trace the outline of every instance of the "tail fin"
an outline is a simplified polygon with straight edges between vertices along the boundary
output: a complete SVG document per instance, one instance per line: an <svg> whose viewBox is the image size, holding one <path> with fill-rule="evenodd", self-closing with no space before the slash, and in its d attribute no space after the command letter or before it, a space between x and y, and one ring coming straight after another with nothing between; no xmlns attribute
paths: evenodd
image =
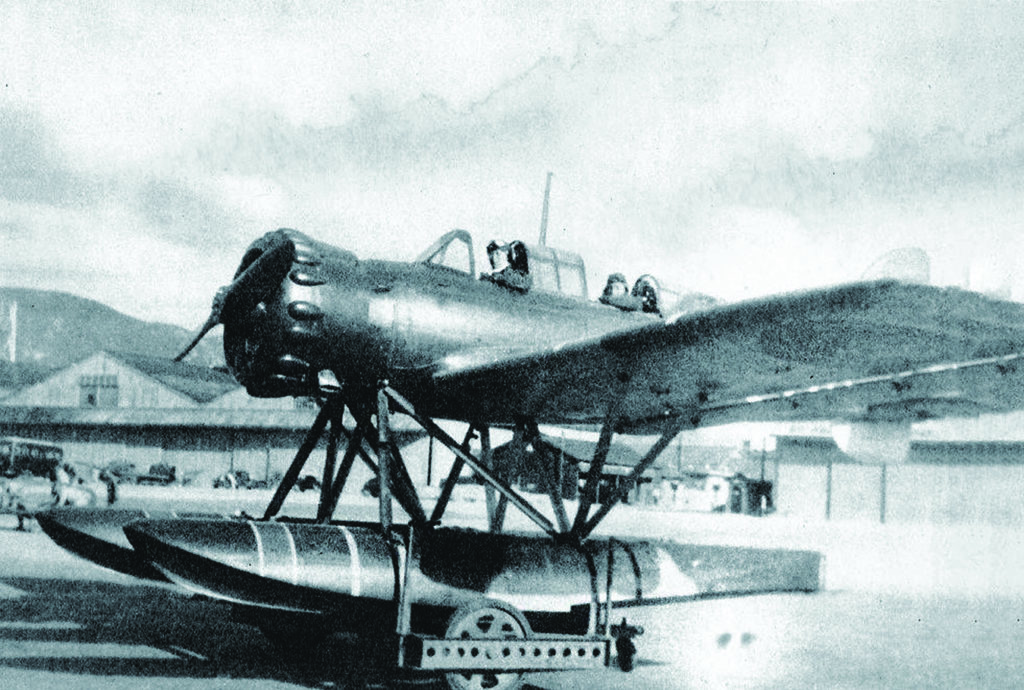
<svg viewBox="0 0 1024 690"><path fill-rule="evenodd" d="M891 251L877 258L861 276L866 280L889 278L912 283L926 285L930 283L930 259L924 250L914 247L903 247Z"/></svg>

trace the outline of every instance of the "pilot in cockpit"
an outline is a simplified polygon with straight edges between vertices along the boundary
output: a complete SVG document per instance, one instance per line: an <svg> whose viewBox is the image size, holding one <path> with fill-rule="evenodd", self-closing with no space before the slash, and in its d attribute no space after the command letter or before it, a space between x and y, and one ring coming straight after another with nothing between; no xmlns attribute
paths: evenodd
<svg viewBox="0 0 1024 690"><path fill-rule="evenodd" d="M625 277L622 273L612 273L608 278L600 300L605 303L611 303L629 295L629 287Z"/></svg>
<svg viewBox="0 0 1024 690"><path fill-rule="evenodd" d="M507 250L507 246L495 240L491 240L487 247L487 252L492 274L497 273L504 269L508 265Z"/></svg>
<svg viewBox="0 0 1024 690"><path fill-rule="evenodd" d="M506 245L493 239L487 246L488 257L491 267L491 272L482 274L481 279L489 280L519 292L527 292L533 283L529 271L526 245L518 240Z"/></svg>
<svg viewBox="0 0 1024 690"><path fill-rule="evenodd" d="M624 311L641 311L646 313L661 314L661 308L659 296L660 289L656 280L651 275L643 275L636 282L630 292L624 275L620 273L612 273L608 278L599 302L612 306Z"/></svg>
<svg viewBox="0 0 1024 690"><path fill-rule="evenodd" d="M625 277L622 273L614 273L608 276L606 285L599 299L601 303L610 305L625 311L638 311L641 307L641 302L630 294L629 287Z"/></svg>

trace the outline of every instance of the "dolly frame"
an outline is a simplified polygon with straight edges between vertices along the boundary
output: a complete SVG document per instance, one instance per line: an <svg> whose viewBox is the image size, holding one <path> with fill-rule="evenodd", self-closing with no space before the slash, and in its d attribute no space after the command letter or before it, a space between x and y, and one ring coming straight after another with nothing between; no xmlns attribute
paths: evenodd
<svg viewBox="0 0 1024 690"><path fill-rule="evenodd" d="M609 667L613 642L630 631L611 623L615 540L608 541L606 579L602 589L593 555L582 545L614 506L624 499L664 449L686 425L681 419L667 419L662 434L616 490L593 512L597 490L612 441L622 390L610 404L585 480L576 514L570 524L564 501L551 481L548 492L557 526L502 478L492 462L489 426L470 423L461 444L432 419L417 412L414 406L385 380L380 381L375 393L346 400L330 371L320 373L321 408L264 513L263 520L275 519L307 460L326 430L328 435L316 521L323 524L331 521L357 456L379 477L378 511L381 530L388 536L395 572L396 634L398 639L397 662L399 668L448 672L515 673ZM417 567L417 532L433 528L442 522L460 474L467 465L485 482L489 529L500 533L509 502L554 540L576 546L585 557L592 582L586 634L535 634L527 628L523 639L503 640L447 638L413 632L411 572ZM455 459L428 518L413 484L390 425L393 410L411 417L427 434L453 452ZM540 443L539 427L532 420L515 426L514 443ZM408 529L395 530L392 504L396 499L411 520ZM480 457L470 452L471 441L478 435L482 444ZM337 460L339 441L343 435L348 443L340 464ZM343 424L346 408L356 422L352 431ZM481 597L481 610L487 609L489 600Z"/></svg>

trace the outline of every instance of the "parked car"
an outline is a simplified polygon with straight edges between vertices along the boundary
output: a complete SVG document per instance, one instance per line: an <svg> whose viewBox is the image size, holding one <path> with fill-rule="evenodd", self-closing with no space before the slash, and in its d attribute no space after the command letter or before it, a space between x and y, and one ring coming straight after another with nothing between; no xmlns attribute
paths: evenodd
<svg viewBox="0 0 1024 690"><path fill-rule="evenodd" d="M216 478L213 483L214 488L246 489L250 487L252 480L248 472L244 470L239 470L226 473Z"/></svg>
<svg viewBox="0 0 1024 690"><path fill-rule="evenodd" d="M137 483L147 485L168 485L175 482L177 472L175 467L166 463L158 463L150 466L148 474L137 476Z"/></svg>
<svg viewBox="0 0 1024 690"><path fill-rule="evenodd" d="M111 480L116 483L125 483L132 484L136 483L139 476L139 472L134 464L122 461L112 461L100 470L99 478L103 481Z"/></svg>

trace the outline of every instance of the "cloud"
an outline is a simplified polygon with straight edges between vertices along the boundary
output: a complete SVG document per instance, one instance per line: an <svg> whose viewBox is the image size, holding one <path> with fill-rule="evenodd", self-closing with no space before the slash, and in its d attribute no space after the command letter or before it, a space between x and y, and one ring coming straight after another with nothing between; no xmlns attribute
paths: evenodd
<svg viewBox="0 0 1024 690"><path fill-rule="evenodd" d="M153 235L183 246L223 246L226 240L230 243L234 233L230 230L236 225L231 214L206 194L197 191L183 182L171 179L150 178L142 183L134 193L134 207L147 227L153 231Z"/></svg>
<svg viewBox="0 0 1024 690"><path fill-rule="evenodd" d="M13 201L50 204L57 206L63 206L95 200L98 185L79 175L68 166L58 146L38 116L20 109L0 109L0 197Z"/></svg>
<svg viewBox="0 0 1024 690"><path fill-rule="evenodd" d="M312 176L336 173L342 165L341 127L337 125L316 125L295 123L280 113L264 107L252 108L238 102L225 102L201 127L197 127L189 137L180 141L164 166L166 170L181 169L200 175L253 175L304 180Z"/></svg>
<svg viewBox="0 0 1024 690"><path fill-rule="evenodd" d="M551 241L584 251L599 283L605 270L657 270L724 284L725 292L737 281L726 252L742 256L747 290L791 285L795 256L817 268L844 269L842 259L860 251L865 232L877 243L939 232L914 221L921 209L956 209L939 226L950 244L972 224L970 208L986 218L975 244L1000 243L1010 225L1010 202L1023 185L1024 83L1015 77L1024 60L1024 8L1012 5L603 4L595 6L342 3L283 3L256 7L216 1L183 12L175 4L14 5L0 28L3 110L0 111L0 220L17 249L35 253L43 245L26 235L54 239L45 223L57 223L70 235L57 252L66 271L73 271L72 245L83 262L103 259L84 248L98 232L113 237L140 261L152 261L151 275L165 275L162 260L205 266L207 283L233 268L234 255L264 230L292 225L367 256L409 256L440 232L457 224L483 235L535 237L545 172L556 172L551 212ZM221 273L194 257L203 246L229 264Z"/></svg>
<svg viewBox="0 0 1024 690"><path fill-rule="evenodd" d="M505 103L495 107L492 100L458 112L442 99L424 96L398 110L389 108L377 99L356 100L356 114L344 127L341 141L347 158L361 167L374 169L390 167L442 168L473 164L473 160L511 158L518 159L541 152L555 140L558 125L555 113L543 102Z"/></svg>
<svg viewBox="0 0 1024 690"><path fill-rule="evenodd" d="M133 316L191 326L205 315L216 287L229 281L239 254L235 246L228 252L218 251L215 243L183 244L138 231L139 217L121 205L105 203L83 208L58 208L44 205L0 201L0 216L11 229L12 241L7 244L0 267L0 284L41 289L55 289L99 300Z"/></svg>

